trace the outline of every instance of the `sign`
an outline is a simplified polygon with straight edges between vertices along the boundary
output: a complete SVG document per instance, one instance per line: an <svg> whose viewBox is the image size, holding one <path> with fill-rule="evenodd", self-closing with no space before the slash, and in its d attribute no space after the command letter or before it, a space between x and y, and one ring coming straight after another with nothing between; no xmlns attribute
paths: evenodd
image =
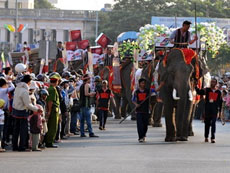
<svg viewBox="0 0 230 173"><path fill-rule="evenodd" d="M74 30L70 32L71 38L71 39L73 42L77 41L81 41L82 40L81 35L81 30Z"/></svg>
<svg viewBox="0 0 230 173"><path fill-rule="evenodd" d="M101 33L97 38L95 41L97 43L103 48L106 48L111 42L111 41L105 34Z"/></svg>
<svg viewBox="0 0 230 173"><path fill-rule="evenodd" d="M67 61L72 61L81 60L82 59L82 55L84 51L82 49L78 49L74 51L70 50L67 50L66 53Z"/></svg>

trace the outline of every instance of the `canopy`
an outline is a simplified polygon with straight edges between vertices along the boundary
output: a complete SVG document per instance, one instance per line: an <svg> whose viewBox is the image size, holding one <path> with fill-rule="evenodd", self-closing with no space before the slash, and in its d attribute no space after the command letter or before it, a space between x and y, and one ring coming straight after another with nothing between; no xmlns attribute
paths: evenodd
<svg viewBox="0 0 230 173"><path fill-rule="evenodd" d="M124 32L120 34L117 38L118 43L119 42L122 42L128 40L133 41L137 39L138 37L138 32L132 31L127 31L129 32Z"/></svg>

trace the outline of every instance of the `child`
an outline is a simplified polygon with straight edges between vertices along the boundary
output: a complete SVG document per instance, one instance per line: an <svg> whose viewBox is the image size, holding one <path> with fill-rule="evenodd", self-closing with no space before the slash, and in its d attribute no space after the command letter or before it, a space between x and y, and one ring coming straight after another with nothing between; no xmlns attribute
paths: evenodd
<svg viewBox="0 0 230 173"><path fill-rule="evenodd" d="M44 111L43 110L42 119L42 130L40 138L39 148L45 148L44 141L45 134L49 131L48 130L47 123L45 118L46 106L46 101L47 97L49 94L47 90L43 89L41 89L39 93L39 99L37 100L37 104L41 105Z"/></svg>
<svg viewBox="0 0 230 173"><path fill-rule="evenodd" d="M145 142L146 134L148 129L149 111L149 106L150 90L145 87L146 85L146 80L142 78L140 78L138 84L139 82L139 89L138 89L134 92L133 101L134 105L135 103L136 109L137 127L137 128L139 139L138 139L140 143Z"/></svg>
<svg viewBox="0 0 230 173"><path fill-rule="evenodd" d="M102 89L99 89L97 92L97 105L99 118L100 124L99 129L101 130L105 130L105 126L106 122L108 116L109 104L110 97L113 97L112 93L110 89L108 89L108 83L105 79L103 82L102 80Z"/></svg>
<svg viewBox="0 0 230 173"><path fill-rule="evenodd" d="M40 134L42 130L42 113L34 112L32 116L31 116L29 121L30 123L30 130L32 138L32 151L40 151L42 150L38 148L38 147L40 140ZM37 105L38 108L42 110L43 110L43 109L41 105Z"/></svg>
<svg viewBox="0 0 230 173"><path fill-rule="evenodd" d="M201 89L201 90L196 87L196 90L197 94L201 95L205 95L205 122L205 142L209 142L208 138L209 136L210 126L211 128L211 143L215 143L216 122L218 115L221 116L222 100L222 96L221 91L216 88L217 82L217 80L213 78L211 81L211 87L209 88Z"/></svg>
<svg viewBox="0 0 230 173"><path fill-rule="evenodd" d="M5 101L2 99L0 99L0 138L1 140L3 135L4 121L4 113L3 109L5 105ZM0 148L0 152L4 152L6 150L4 148Z"/></svg>

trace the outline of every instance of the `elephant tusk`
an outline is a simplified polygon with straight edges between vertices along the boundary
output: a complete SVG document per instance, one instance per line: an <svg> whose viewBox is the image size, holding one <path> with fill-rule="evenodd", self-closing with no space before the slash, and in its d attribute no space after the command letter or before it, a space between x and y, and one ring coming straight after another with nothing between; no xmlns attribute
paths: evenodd
<svg viewBox="0 0 230 173"><path fill-rule="evenodd" d="M191 90L190 89L188 93L189 96L189 100L192 101L193 101L193 94Z"/></svg>
<svg viewBox="0 0 230 173"><path fill-rule="evenodd" d="M173 99L176 100L180 100L180 97L177 97L177 93L176 89L173 89Z"/></svg>

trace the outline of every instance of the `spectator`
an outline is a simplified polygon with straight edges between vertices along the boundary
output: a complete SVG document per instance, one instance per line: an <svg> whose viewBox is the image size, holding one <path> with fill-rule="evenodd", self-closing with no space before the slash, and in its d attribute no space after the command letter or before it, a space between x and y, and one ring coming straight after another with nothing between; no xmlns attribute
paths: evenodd
<svg viewBox="0 0 230 173"><path fill-rule="evenodd" d="M9 140L10 123L11 125L12 119L12 118L10 114L9 113L9 93L13 91L15 88L12 82L8 82L5 78L0 78L0 98L4 100L5 102L3 109L4 113L5 120L4 121L4 126L2 139L1 144L2 142L2 148L6 148L4 147L8 144L5 143Z"/></svg>
<svg viewBox="0 0 230 173"><path fill-rule="evenodd" d="M92 97L97 93L93 92L90 92L90 78L88 74L85 74L82 79L84 83L81 85L80 90L80 96L81 110L80 125L81 137L86 137L84 130L84 126L85 120L86 120L89 132L89 136L92 137L98 137L93 132L91 121L90 106L90 97Z"/></svg>
<svg viewBox="0 0 230 173"><path fill-rule="evenodd" d="M42 113L42 110L37 108L37 107L32 105L29 95L29 86L31 83L32 79L30 75L25 75L21 81L21 82L17 84L14 95L13 108L13 115L15 118L13 134L13 151L26 151L28 144L28 121L27 119L29 115L28 109L36 112ZM18 146L18 139L20 136L20 142Z"/></svg>
<svg viewBox="0 0 230 173"><path fill-rule="evenodd" d="M3 109L5 104L5 101L2 99L0 99L0 141L2 139L4 126L4 113ZM5 151L4 146L3 148L1 143L1 145L0 152L4 152Z"/></svg>

